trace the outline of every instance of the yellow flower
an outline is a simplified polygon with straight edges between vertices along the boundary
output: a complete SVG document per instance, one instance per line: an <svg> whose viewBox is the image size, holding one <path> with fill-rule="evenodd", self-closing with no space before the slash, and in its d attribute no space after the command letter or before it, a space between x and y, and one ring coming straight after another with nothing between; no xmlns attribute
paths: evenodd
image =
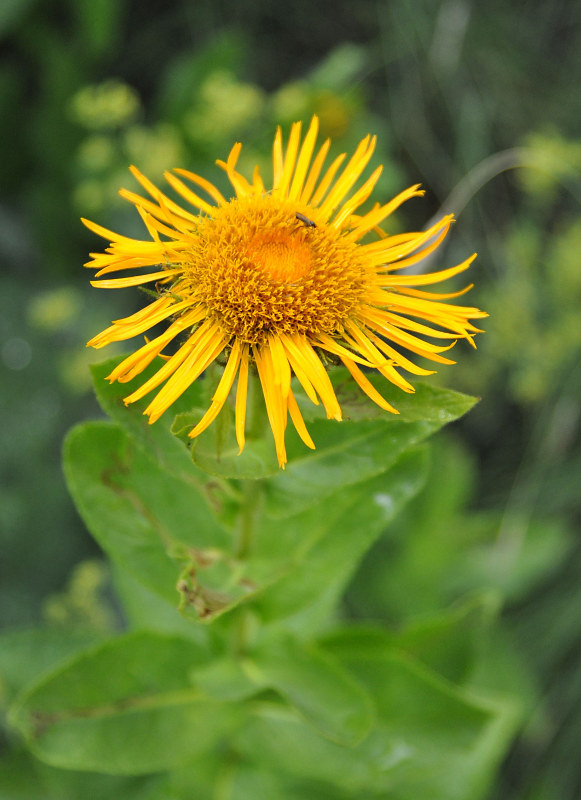
<svg viewBox="0 0 581 800"><path fill-rule="evenodd" d="M121 189L121 196L135 204L152 239L144 241L124 237L83 219L88 228L111 242L104 254L94 254L87 266L97 269L97 277L127 270L136 271L131 276L91 282L100 288L120 288L149 283L156 287L157 299L138 312L114 323L87 344L97 348L144 333L162 321L171 320L168 328L121 362L107 378L111 381L129 382L160 355L164 360L155 374L124 400L128 405L159 389L144 412L153 424L221 353L227 362L209 409L189 435L193 438L206 429L221 411L236 378L235 428L238 445L243 449L249 367L256 365L281 467L286 463L285 434L288 414L305 445L314 448L290 385L293 373L313 404L321 401L328 417L341 420L341 410L320 354L325 352L342 361L362 390L387 412L398 413L375 389L359 367L373 368L405 392L414 392L413 386L399 373L432 374L407 358L406 351L438 363L455 363L441 354L462 337L473 343L472 334L478 331L468 320L487 315L477 309L442 302L463 293L433 294L416 288L442 281L468 268L475 255L455 267L429 274L397 274L434 251L447 234L454 216L446 216L425 231L387 236L378 226L407 199L424 194L417 185L362 215L355 213L371 194L383 168L379 166L355 192L354 187L372 156L376 137L365 137L341 171L346 154L341 154L323 171L330 144L327 139L314 156L319 122L314 116L301 144L301 123L293 124L285 151L279 127L273 142L273 189L267 190L256 167L250 182L235 169L242 145L235 143L226 162L220 161L237 195L228 201L208 180L182 169L169 173L164 176L176 192L195 209L195 214L172 201L134 167L131 171L152 199ZM172 355L162 355L165 348L178 339ZM206 200L193 191L192 183L205 192ZM439 345L424 337L447 342Z"/></svg>

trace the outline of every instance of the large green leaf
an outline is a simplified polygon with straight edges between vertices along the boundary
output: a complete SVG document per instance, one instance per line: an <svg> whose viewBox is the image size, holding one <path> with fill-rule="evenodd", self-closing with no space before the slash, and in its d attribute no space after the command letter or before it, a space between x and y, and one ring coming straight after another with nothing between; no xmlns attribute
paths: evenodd
<svg viewBox="0 0 581 800"><path fill-rule="evenodd" d="M401 506L420 487L425 465L416 448L428 435L469 408L474 400L445 390L419 387L415 397L400 396L402 412L398 417L383 412L357 389L345 370L335 369L331 375L348 419L341 424L321 418L321 410L310 404L311 428L319 446L315 453L308 452L294 431L287 430L289 461L286 471L271 472L249 447L250 461L236 463L235 454L221 450L229 441L219 417L212 433L206 432L214 444L197 443L213 462L211 469L219 474L213 495L212 479L184 465L189 453L163 419L151 427L144 420L139 404L126 410L122 400L131 387L106 384L102 376L114 366L110 363L95 372L102 403L127 433L101 434L93 425L73 432L66 447L67 475L71 490L91 530L118 565L171 603L178 582L183 613L208 621L273 586L275 593L260 601L261 611L271 618L292 614L297 609L321 601L305 628L307 636L330 610L362 555ZM203 381L180 398L174 431L179 432L189 427L188 417L203 400ZM249 548L235 552L234 530L249 528L252 540ZM250 475L263 480L227 482L224 477ZM274 585L284 577L278 595ZM114 452L122 448L122 461Z"/></svg>
<svg viewBox="0 0 581 800"><path fill-rule="evenodd" d="M246 432L244 451L241 453L236 439L231 408L226 404L214 424L194 439L186 439L188 433L199 421L203 415L204 409L176 416L172 429L173 433L188 443L193 461L201 470L215 476L226 478L256 480L276 474L280 469L272 436L257 436L250 431Z"/></svg>
<svg viewBox="0 0 581 800"><path fill-rule="evenodd" d="M243 763L236 765L230 780L231 790L227 800L272 800L279 798L287 797L277 775L265 769L258 769Z"/></svg>
<svg viewBox="0 0 581 800"><path fill-rule="evenodd" d="M356 624L338 628L325 634L321 644L338 659L353 657L354 652L367 659L378 657L392 649L397 649L420 661L445 678L456 683L464 683L469 679L489 642L490 625L498 610L498 599L495 593L479 593L438 614L422 617L395 631L375 626Z"/></svg>
<svg viewBox="0 0 581 800"><path fill-rule="evenodd" d="M89 800L110 800L114 798L123 798L123 800L158 800L162 797L161 788L162 776L148 776L128 777L104 775L92 772L81 772L52 768L25 752L6 753L0 760L0 799L5 800L80 800L85 797Z"/></svg>
<svg viewBox="0 0 581 800"><path fill-rule="evenodd" d="M387 414L361 392L345 369L336 369L330 374L344 413L344 421L339 423L325 419L321 408L314 406L296 390L305 418L313 420L308 428L318 449L310 454L291 431L288 435L289 462L285 471L277 473L267 483L267 512L273 516L281 516L319 502L323 498L349 486L361 483L389 469L407 449L416 446L441 427L463 415L473 406L476 399L450 391L418 384L415 395L407 395L392 386L379 376L371 374L370 379L385 396L399 408L400 415Z"/></svg>
<svg viewBox="0 0 581 800"><path fill-rule="evenodd" d="M381 646L377 640L372 648L361 647L361 641L341 642L338 636L330 650L367 688L374 698L379 719L378 733L396 733L400 742L416 764L406 763L407 758L402 759L394 773L394 799L411 800L419 796L429 796L437 800L470 800L484 796L521 719L521 708L514 696L458 687L445 680L411 656L400 651L387 641ZM407 634L408 646L419 646L418 638Z"/></svg>
<svg viewBox="0 0 581 800"><path fill-rule="evenodd" d="M286 775L327 782L341 788L354 797L373 796L412 800L423 797L433 800L471 800L482 795L514 729L515 711L510 702L493 702L457 690L405 656L393 652L350 667L367 686L375 700L379 719L371 734L356 747L343 747L318 735L289 710L267 703L256 705L253 719L236 738L237 747L247 758L252 754L255 759Z"/></svg>
<svg viewBox="0 0 581 800"><path fill-rule="evenodd" d="M443 425L466 413L475 402L473 398L436 387L418 384L414 395L403 393L379 375L372 373L368 377L400 412L397 416L384 411L359 390L346 368L332 368L330 376L344 414L344 423L326 420L321 406L313 406L295 380L292 386L305 419L312 422L311 431L318 449L315 454L310 453L290 426L287 432L289 461L286 471L278 470L270 432L264 437L258 437L249 429L247 447L240 458L232 429L230 408L227 404L213 425L191 444L193 461L202 469L195 467L184 444L171 433L182 434L196 423L209 404L212 391L207 378L196 381L153 426L143 415L147 398L125 408L123 399L144 382L160 365L154 363L130 383L107 383L106 377L121 359L117 358L92 367L97 395L102 406L154 458L175 474L205 486L208 482L203 469L218 478L263 478L272 476L268 484L269 509L273 513L283 514L290 501L304 505L313 503L342 486L362 481L382 471L395 461L404 448L419 442ZM257 396L250 398L251 403L264 406L260 391L256 388ZM219 483L214 492L225 488Z"/></svg>
<svg viewBox="0 0 581 800"><path fill-rule="evenodd" d="M300 543L301 530L311 531L311 536L298 551L300 557L280 582L274 585L259 598L260 612L266 620L274 621L286 616L286 623L300 636L307 637L316 632L336 605L344 587L357 567L362 556L402 507L421 487L425 475L426 459L424 450L413 450L404 455L390 470L363 483L347 488L300 514L278 520L276 527L265 518L262 522L261 535L274 540L270 547L279 546L279 536L290 550L293 538Z"/></svg>
<svg viewBox="0 0 581 800"><path fill-rule="evenodd" d="M418 454L408 455L386 475L340 493L297 515L284 517L274 522L264 515L257 514L254 546L248 559L242 561L232 556L232 537L219 523L193 485L167 473L147 457L120 428L107 423L87 423L71 431L65 445L65 471L70 490L91 532L116 564L174 607L180 602L176 586L182 569L180 588L186 609L207 620L253 597L287 574L280 593L262 604L270 617L293 613L297 607L305 607L324 592L331 605L362 554L405 500L420 486L424 461ZM299 569L307 558L308 570Z"/></svg>
<svg viewBox="0 0 581 800"><path fill-rule="evenodd" d="M121 429L109 423L98 422L79 425L68 434L64 449L64 467L69 489L89 529L113 561L143 584L176 606L180 598L176 589L180 569L185 559L198 557L204 563L203 552L230 548L230 535L219 525L200 492L190 483L166 472L144 454Z"/></svg>
<svg viewBox="0 0 581 800"><path fill-rule="evenodd" d="M415 394L410 397L391 386L380 376L370 376L380 390L402 408L398 416L386 413L361 392L345 368L335 368L329 373L344 413L344 421L340 423L326 419L321 407L314 406L304 394L297 380L293 381L293 388L317 446L315 453L309 452L290 425L286 433L289 462L284 472L279 469L270 432L264 437L257 438L250 429L244 452L240 455L233 428L231 408L226 404L214 425L191 443L192 457L196 465L214 475L229 478L270 478L266 485L268 509L274 515L284 515L292 498L294 510L316 502L341 487L362 481L385 470L396 460L404 449L421 441L444 424L458 418L473 406L475 399L450 391L418 384ZM173 429L176 434L191 430L204 411L200 410L177 416ZM262 397L252 396L251 400L267 420Z"/></svg>
<svg viewBox="0 0 581 800"><path fill-rule="evenodd" d="M342 409L344 419L352 422L377 420L390 424L404 422L429 421L441 426L449 423L462 416L470 410L479 399L440 387L435 385L419 382L415 384L413 393L404 393L376 372L370 371L366 376L373 385L398 411L397 415L386 412L364 394L355 383L347 369L343 367L333 367L329 374L337 397ZM299 388L295 393L305 420L325 419L325 415L321 406L314 406Z"/></svg>
<svg viewBox="0 0 581 800"><path fill-rule="evenodd" d="M55 669L58 665L99 640L101 637L95 633L44 628L30 628L21 630L7 631L0 634L0 704L6 705L27 686L45 674Z"/></svg>
<svg viewBox="0 0 581 800"><path fill-rule="evenodd" d="M130 629L156 631L162 633L190 638L202 644L207 643L209 632L207 628L199 625L194 625L191 620L181 614L176 604L176 596L172 597L172 602L163 599L160 595L147 588L127 571L114 567L113 572L114 585L122 604L125 619Z"/></svg>
<svg viewBox="0 0 581 800"><path fill-rule="evenodd" d="M214 662L193 672L193 681L210 696L226 700L238 700L266 689L274 690L301 714L320 734L345 745L354 745L368 734L373 721L372 703L369 697L359 684L331 657L313 647L289 638L282 641L267 640L264 647L241 660L229 658L218 663Z"/></svg>
<svg viewBox="0 0 581 800"><path fill-rule="evenodd" d="M362 688L335 660L311 645L301 644L291 639L282 642L269 644L252 659L251 672L253 680L277 691L293 706L298 709L308 722L324 736L345 745L354 745L366 737L371 728L373 717L371 700Z"/></svg>
<svg viewBox="0 0 581 800"><path fill-rule="evenodd" d="M78 657L31 688L11 712L11 722L22 732L35 755L53 766L81 770L94 770L110 774L146 774L182 766L209 750L237 721L237 708L207 697L191 685L189 675L194 665L207 662L211 654L191 640L143 632L130 634L108 642Z"/></svg>
<svg viewBox="0 0 581 800"><path fill-rule="evenodd" d="M117 357L91 366L96 395L103 410L125 430L145 452L148 456L169 472L187 482L191 482L196 488L206 494L208 502L212 502L220 490L215 481L209 481L208 476L194 465L187 448L181 440L172 434L171 427L175 416L204 406L207 386L203 381L197 381L182 395L176 399L170 410L163 415L155 424L150 425L143 412L148 403L147 398L128 406L124 404L123 399L128 396L146 381L162 365L162 361L155 362L129 383L109 383L106 378L123 357Z"/></svg>
<svg viewBox="0 0 581 800"><path fill-rule="evenodd" d="M218 521L201 495L192 484L168 473L146 455L122 429L109 423L98 422L81 425L71 431L65 442L64 456L65 472L71 493L89 529L116 565L175 607L181 601L185 614L208 621L250 597L283 574L291 562L292 554L280 552L277 558L264 557L258 550L252 558L243 561L233 556L234 538Z"/></svg>

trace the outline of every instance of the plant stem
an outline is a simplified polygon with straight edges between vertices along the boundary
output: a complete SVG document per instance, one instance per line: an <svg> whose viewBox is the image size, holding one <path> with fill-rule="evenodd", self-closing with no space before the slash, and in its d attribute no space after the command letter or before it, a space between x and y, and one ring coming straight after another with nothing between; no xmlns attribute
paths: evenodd
<svg viewBox="0 0 581 800"><path fill-rule="evenodd" d="M268 419L265 404L263 401L259 376L252 365L249 370L248 378L247 401L247 430L249 439L258 439L262 437L268 427Z"/></svg>
<svg viewBox="0 0 581 800"><path fill-rule="evenodd" d="M240 559L247 558L251 549L257 513L263 489L263 480L240 480L242 492L238 523L238 533L235 551L235 556ZM255 440L263 436L268 423L265 406L261 401L259 381L258 376L250 369L248 377L247 404L247 434L249 439Z"/></svg>
<svg viewBox="0 0 581 800"><path fill-rule="evenodd" d="M239 515L238 534L235 552L235 557L239 559L244 559L248 557L251 548L254 531L254 526L258 504L261 492L260 481L243 480L241 505Z"/></svg>

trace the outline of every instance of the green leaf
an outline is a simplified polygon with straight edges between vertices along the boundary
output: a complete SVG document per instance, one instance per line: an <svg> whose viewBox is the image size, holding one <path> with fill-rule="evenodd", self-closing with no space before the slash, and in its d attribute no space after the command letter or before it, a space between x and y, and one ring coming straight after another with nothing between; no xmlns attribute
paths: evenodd
<svg viewBox="0 0 581 800"><path fill-rule="evenodd" d="M53 799L54 795L46 792L39 775L38 775L32 758L26 753L5 753L0 760L0 796L9 800L36 800L41 797Z"/></svg>
<svg viewBox="0 0 581 800"><path fill-rule="evenodd" d="M109 383L106 378L118 363L123 360L124 356L102 362L91 367L96 395L103 410L129 434L148 456L173 475L190 483L199 490L207 487L208 477L192 463L189 451L182 441L172 434L171 427L175 415L192 411L192 409L203 406L204 383L200 381L196 382L174 402L170 411L166 412L155 424L150 425L143 412L148 404L147 398L128 406L124 405L123 398L127 397L153 375L161 365L161 361L156 361L129 383ZM211 491L216 494L218 487L214 484Z"/></svg>
<svg viewBox="0 0 581 800"><path fill-rule="evenodd" d="M353 420L380 419L386 422L418 422L422 420L436 423L440 426L445 425L463 416L478 402L478 398L426 383L414 383L414 394L403 392L376 372L370 372L366 376L379 392L400 412L396 415L387 413L360 391L349 373L343 366L332 371L331 379L345 417Z"/></svg>
<svg viewBox="0 0 581 800"><path fill-rule="evenodd" d="M191 640L141 632L126 635L83 654L33 687L12 710L11 721L26 738L30 747L37 756L51 765L69 769L94 770L110 774L139 775L180 767L213 748L217 741L237 723L236 708L207 698L191 685L188 675L194 666L210 659L210 653Z"/></svg>
<svg viewBox="0 0 581 800"><path fill-rule="evenodd" d="M386 475L330 498L298 515L273 521L256 509L254 546L247 561L232 558L233 536L219 525L204 496L189 483L168 474L144 454L122 430L108 423L89 423L72 430L65 443L65 472L70 490L89 529L116 565L169 603L177 606L179 595L176 589L179 577L183 609L207 621L256 595L287 574L281 596L272 597L264 606L270 617L294 612L297 607L305 607L324 591L331 605L366 548L402 504L418 489L422 478L424 460L417 454L408 455ZM309 570L298 569L307 557ZM259 488L255 482L248 484L253 491ZM324 537L326 543L314 547Z"/></svg>
<svg viewBox="0 0 581 800"><path fill-rule="evenodd" d="M225 406L215 422L205 431L194 439L188 440L193 462L206 473L224 478L257 480L276 474L280 470L272 437L270 433L258 439L247 433L244 450L241 454L236 440L234 425L224 426L224 418L232 416L229 407ZM193 412L176 416L172 429L173 434L185 440L187 433L199 422L205 411L201 409Z"/></svg>
<svg viewBox="0 0 581 800"><path fill-rule="evenodd" d="M289 553L284 553L277 559L263 558L260 553L246 562L232 557L233 536L219 524L209 508L205 496L189 483L167 473L148 457L122 429L108 423L99 422L81 425L71 431L65 441L64 456L65 473L72 496L89 529L116 565L175 608L180 602L184 612L195 619L210 620L248 598L282 575L289 565Z"/></svg>
<svg viewBox="0 0 581 800"><path fill-rule="evenodd" d="M335 369L331 374L336 393L344 413L344 421L339 423L325 419L323 409L314 406L297 390L297 400L301 401L303 415L312 421L308 428L318 449L310 454L291 431L287 434L289 461L285 471L280 471L269 480L266 488L267 512L273 516L285 515L314 504L344 487L356 485L389 469L407 449L416 446L441 427L466 413L476 403L475 399L451 391L418 384L414 395L408 395L398 390L379 376L371 374L370 379L385 396L399 408L400 414L394 415L382 410L359 390L345 369Z"/></svg>
<svg viewBox="0 0 581 800"><path fill-rule="evenodd" d="M396 632L375 626L354 625L339 628L326 634L321 641L324 648L338 658L354 658L355 653L366 658L373 658L392 649L397 649L420 661L443 677L456 683L461 683L467 680L488 643L490 624L495 617L499 607L498 598L495 593L479 593L442 612L415 620Z"/></svg>
<svg viewBox="0 0 581 800"><path fill-rule="evenodd" d="M327 782L356 797L374 793L399 800L415 800L419 797L428 797L432 800L469 800L482 796L514 730L515 720L514 707L506 701L496 703L460 692L405 657L394 652L373 660L349 665L354 673L362 679L376 702L379 721L369 736L355 747L343 747L318 735L289 710L266 703L256 705L253 718L236 740L237 747L247 757L251 756L280 774Z"/></svg>
<svg viewBox="0 0 581 800"><path fill-rule="evenodd" d="M224 659L197 670L193 675L194 682L210 696L225 700L241 700L266 689L273 690L298 711L322 735L345 745L354 745L368 734L373 721L372 703L369 697L357 682L332 658L314 647L289 638L283 641L268 639L262 648L241 660Z"/></svg>
<svg viewBox="0 0 581 800"><path fill-rule="evenodd" d="M206 643L208 636L208 632L203 626L193 625L191 620L183 616L177 608L175 596L172 603L163 599L157 594L147 588L128 572L115 566L113 570L114 586L121 600L125 618L130 629L145 630L191 638L201 644Z"/></svg>
<svg viewBox="0 0 581 800"><path fill-rule="evenodd" d="M218 523L208 506L206 496L189 483L169 475L145 455L121 429L108 423L99 422L80 425L67 434L64 449L64 467L68 486L78 508L90 531L114 562L140 582L176 606L179 599L176 584L185 559L198 557L204 562L203 553L210 549L214 553L230 546L230 536Z"/></svg>
<svg viewBox="0 0 581 800"><path fill-rule="evenodd" d="M442 425L447 424L464 415L474 406L478 399L467 395L433 385L420 382L414 384L415 393L404 393L375 371L367 372L366 377L374 386L400 413L395 415L383 410L361 391L345 367L335 367L329 373L337 398L341 406L344 418L353 422L362 421L380 420L388 424L404 422L428 421ZM325 415L322 407L313 405L298 387L295 395L306 420L324 419Z"/></svg>
<svg viewBox="0 0 581 800"><path fill-rule="evenodd" d="M101 379L112 365L100 371L102 403L146 453L161 464L150 483L162 497L166 468L176 477L182 473L182 483L173 482L171 504L190 483L205 502L206 519L216 513L229 528L252 532L251 550L239 549L235 558L233 536L209 537L200 545L198 524L184 557L182 546L179 584L183 614L209 621L282 581L280 597L273 595L259 605L270 618L287 615L320 600L304 629L307 637L329 612L361 556L396 512L419 487L424 471L423 457L413 450L431 433L472 406L473 400L452 392L420 386L413 401L399 391L403 411L399 418L382 411L359 391L345 369L332 370L332 379L349 419L341 424L321 418L321 410L310 404L310 426L318 446L316 453L307 452L295 431L287 430L289 463L285 472L274 466L270 429L266 438L254 441L250 430L247 457L240 459L233 444L218 423L205 432L193 446L194 458L205 452L204 466L218 474L215 496L211 492L213 481L196 468L195 482L182 463L187 451L163 420L149 427L138 408L125 409L121 399L131 387L110 387ZM163 548L175 557L179 548L157 545L149 563L136 569L134 554L125 553L121 560L137 579L159 593L160 582L164 584L163 598L168 599L169 568L176 569L166 554L164 576L153 574ZM138 481L128 477L129 489L149 519L154 519L171 531L175 527L177 544L184 543L176 527L165 520L166 513L175 516L174 508L152 508L151 489L146 489L141 474ZM178 414L172 430L182 437L204 408L202 385L179 399L190 411ZM241 486L232 483L227 499L224 476L259 478ZM136 473L137 455L123 461L127 475ZM85 503L85 517L94 532L99 524L95 516L92 528L88 518L96 504ZM112 513L106 530L110 539L116 527ZM181 519L181 529L192 527L186 516ZM152 440L151 428L159 425L161 432ZM147 533L148 548L156 537ZM105 548L104 536L96 533ZM211 530L219 528L212 519ZM135 509L127 509L135 519ZM82 447L77 447L80 462Z"/></svg>
<svg viewBox="0 0 581 800"><path fill-rule="evenodd" d="M260 611L265 620L274 621L284 617L289 618L286 623L300 636L308 637L317 631L331 612L363 555L401 508L421 488L426 468L426 454L422 449L408 452L387 472L356 486L347 488L300 514L277 520L276 533L266 517L262 522L261 535L264 541L263 547L285 547L297 553L294 564L281 581L275 584L260 597L258 603ZM308 531L311 538L301 541L300 531Z"/></svg>
<svg viewBox="0 0 581 800"><path fill-rule="evenodd" d="M396 799L407 800L428 795L436 800L454 798L470 800L484 795L520 721L521 711L519 704L509 695L459 688L437 676L434 672L386 642L384 646L362 652L358 642L349 652L346 647L338 658L362 683L374 697L379 719L378 732L392 734L396 732L401 745L405 747L415 763L406 765L405 758L394 773Z"/></svg>
<svg viewBox="0 0 581 800"><path fill-rule="evenodd" d="M108 384L106 377L122 358L115 358L92 367L96 393L102 408L131 435L149 455L174 474L197 483L207 483L203 470L220 478L254 479L272 476L268 491L269 513L283 513L292 498L296 509L308 505L342 486L361 481L382 471L395 461L402 449L421 441L437 429L467 412L477 400L473 398L440 388L417 383L415 395L407 395L377 374L370 373L369 378L383 395L401 411L397 416L385 412L363 394L345 368L332 368L330 375L345 417L343 424L327 420L321 407L314 406L294 379L293 388L305 419L313 421L310 428L317 447L315 454L310 453L290 426L287 432L289 461L286 471L279 470L270 431L263 437L257 437L249 430L246 448L240 457L231 424L224 440L220 424L230 412L227 405L212 426L191 443L193 464L183 443L179 440L190 425L196 424L208 405L205 379L196 381L155 424L149 425L142 413L148 403L146 398L126 408L122 400L149 378L159 367L157 361L131 382ZM366 428L355 423L370 423ZM409 427L404 423L413 423L416 427Z"/></svg>
<svg viewBox="0 0 581 800"><path fill-rule="evenodd" d="M381 423L343 423L340 429L328 430L333 424L326 421L311 424L311 432L317 445L315 452L289 462L285 471L274 476L268 483L266 489L266 512L274 517L287 515L316 504L339 489L357 485L384 472L395 463L406 450L418 444L435 430L426 423L416 423L389 428Z"/></svg>
<svg viewBox="0 0 581 800"><path fill-rule="evenodd" d="M516 648L512 637L504 630L497 618L500 598L495 591L476 594L438 614L420 618L395 631L372 625L351 625L337 628L325 634L319 641L321 647L342 662L364 659L380 658L389 651L396 650L420 661L446 679L477 693L484 692L486 696L501 695L511 698L514 705L519 707L523 718L532 716L541 699L533 675Z"/></svg>
<svg viewBox="0 0 581 800"><path fill-rule="evenodd" d="M123 800L160 800L160 776L122 777L58 769L45 765L28 753L17 752L6 754L0 761L0 797L4 800L77 800L84 797L93 800L111 800L111 798L123 798Z"/></svg>
<svg viewBox="0 0 581 800"><path fill-rule="evenodd" d="M258 769L243 763L236 766L228 776L231 792L228 796L228 800L275 800L275 798L288 798L277 776L265 769Z"/></svg>
<svg viewBox="0 0 581 800"><path fill-rule="evenodd" d="M54 629L31 628L22 630L6 631L0 634L0 704L6 705L27 686L55 668L65 660L98 641L101 637L95 633Z"/></svg>
<svg viewBox="0 0 581 800"><path fill-rule="evenodd" d="M307 721L324 736L345 745L355 745L369 733L373 720L372 704L369 697L359 684L333 659L313 646L299 643L291 639L276 644L270 643L252 658L252 662L247 667L254 681L278 692L293 706L298 709Z"/></svg>

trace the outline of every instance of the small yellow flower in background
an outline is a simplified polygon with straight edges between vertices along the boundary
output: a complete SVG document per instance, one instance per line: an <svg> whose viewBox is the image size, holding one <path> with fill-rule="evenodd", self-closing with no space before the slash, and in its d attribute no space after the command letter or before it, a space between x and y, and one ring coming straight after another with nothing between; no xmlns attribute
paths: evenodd
<svg viewBox="0 0 581 800"><path fill-rule="evenodd" d="M153 424L222 352L227 363L209 409L189 435L193 438L206 429L221 411L236 378L235 427L238 444L243 450L249 366L256 365L281 467L287 462L284 439L288 414L305 445L314 448L290 385L293 372L313 404L321 401L329 418L342 419L340 406L318 351L324 351L341 360L364 392L385 411L399 413L374 388L360 367L373 368L406 393L415 389L400 373L401 369L415 375L433 374L413 363L403 352L409 352L438 363L455 363L441 354L463 337L473 344L472 335L479 331L468 320L487 316L477 309L442 302L464 293L432 294L415 287L441 282L466 269L475 256L454 267L436 273L412 275L396 274L435 251L446 235L454 217L448 214L427 230L387 236L378 226L407 199L424 194L414 185L389 202L361 215L355 213L371 194L383 168L379 166L357 190L353 190L375 149L375 137L365 137L344 167L345 154L340 155L323 171L331 140L326 140L314 157L319 122L315 116L301 144L301 123L293 124L285 152L280 127L273 142L273 188L267 191L257 168L250 182L235 169L242 145L235 143L226 162L216 162L225 170L237 196L228 201L208 180L180 168L171 173L164 175L175 191L197 210L194 214L175 203L133 167L131 171L153 200L122 189L120 195L136 205L152 240L143 241L126 238L83 219L88 228L111 242L104 254L94 254L87 266L97 269L97 277L126 270L137 271L130 276L91 282L100 288L121 288L154 282L159 297L139 312L117 321L87 344L97 348L144 333L161 321L172 319L166 331L145 344L119 364L108 377L110 381L129 382L160 355L165 359L155 374L124 400L128 405L159 389L144 412ZM178 337L179 344L170 357L162 352ZM192 190L192 183L204 191L206 200ZM441 345L426 341L424 337L447 342ZM374 239L360 243L370 233Z"/></svg>

